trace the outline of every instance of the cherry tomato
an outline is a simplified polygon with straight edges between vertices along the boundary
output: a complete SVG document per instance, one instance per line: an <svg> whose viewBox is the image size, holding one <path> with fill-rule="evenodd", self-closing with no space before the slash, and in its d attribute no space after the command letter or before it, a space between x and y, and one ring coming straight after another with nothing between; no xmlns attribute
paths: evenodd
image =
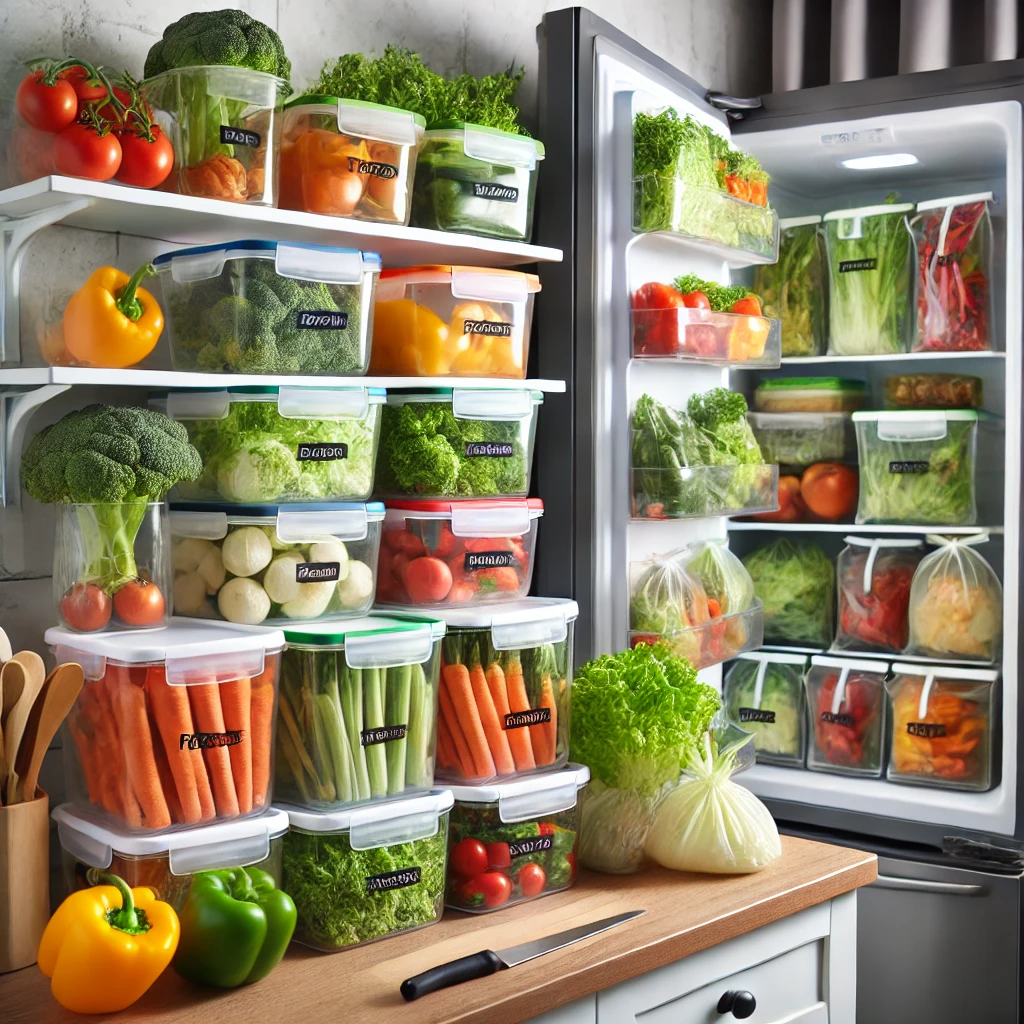
<svg viewBox="0 0 1024 1024"><path fill-rule="evenodd" d="M762 316L762 308L759 299L754 295L749 295L732 303L730 311L735 314L750 316Z"/></svg>
<svg viewBox="0 0 1024 1024"><path fill-rule="evenodd" d="M152 130L153 142L132 131L125 131L118 136L122 152L122 158L120 166L115 176L119 182L143 188L153 188L161 184L168 176L173 168L174 158L173 148L169 138L155 125Z"/></svg>
<svg viewBox="0 0 1024 1024"><path fill-rule="evenodd" d="M494 842L486 844L487 854L487 866L492 869L510 868L511 864L511 859L509 845L503 842Z"/></svg>
<svg viewBox="0 0 1024 1024"><path fill-rule="evenodd" d="M464 902L469 905L477 906L482 905L487 908L493 908L503 905L510 899L513 889L511 880L503 873L497 871L489 872L477 876L463 886L461 892Z"/></svg>
<svg viewBox="0 0 1024 1024"><path fill-rule="evenodd" d="M55 137L53 145L54 169L60 174L102 181L108 180L116 174L121 163L122 153L117 137L111 132L101 135L90 124L74 123L63 130Z"/></svg>
<svg viewBox="0 0 1024 1024"><path fill-rule="evenodd" d="M60 616L70 629L85 632L97 631L104 628L110 620L112 611L110 598L97 585L86 583L75 583L65 592L60 603Z"/></svg>
<svg viewBox="0 0 1024 1024"><path fill-rule="evenodd" d="M450 866L454 873L464 878L472 878L485 872L488 866L488 853L483 843L476 839L466 838L459 842L452 850L450 856Z"/></svg>
<svg viewBox="0 0 1024 1024"><path fill-rule="evenodd" d="M710 310L710 303L705 293L699 290L684 294L682 297L683 305L688 308L697 308Z"/></svg>
<svg viewBox="0 0 1024 1024"><path fill-rule="evenodd" d="M129 582L116 593L113 600L114 611L125 624L136 626L149 626L157 624L164 618L166 609L165 601L162 593L156 585L141 578Z"/></svg>
<svg viewBox="0 0 1024 1024"><path fill-rule="evenodd" d="M525 898L535 896L542 892L546 883L546 875L542 867L535 863L527 863L518 871L517 882Z"/></svg>
<svg viewBox="0 0 1024 1024"><path fill-rule="evenodd" d="M78 97L71 83L59 77L52 86L43 82L44 71L40 69L26 76L19 85L16 95L16 109L21 118L30 126L46 132L57 133L74 122L78 112Z"/></svg>
<svg viewBox="0 0 1024 1024"><path fill-rule="evenodd" d="M80 104L91 103L107 99L108 94L106 86L98 79L93 79L88 70L83 66L79 65L67 69L61 72L58 77L70 83L76 94Z"/></svg>
<svg viewBox="0 0 1024 1024"><path fill-rule="evenodd" d="M577 858L575 852L566 853L565 859L570 868L571 873L570 878L575 878L577 867Z"/></svg>

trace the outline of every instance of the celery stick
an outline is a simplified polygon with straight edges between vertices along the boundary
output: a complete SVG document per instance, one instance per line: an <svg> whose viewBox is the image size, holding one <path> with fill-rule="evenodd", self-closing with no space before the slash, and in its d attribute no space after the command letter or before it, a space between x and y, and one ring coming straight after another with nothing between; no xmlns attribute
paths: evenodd
<svg viewBox="0 0 1024 1024"><path fill-rule="evenodd" d="M315 756L315 760L323 763L322 770L318 763L318 770L324 781L320 788L321 799L327 802L333 802L336 794L336 789L333 779L333 767L330 762L330 754L327 728L324 723L318 696L314 698L313 709L313 733Z"/></svg>
<svg viewBox="0 0 1024 1024"><path fill-rule="evenodd" d="M364 747L362 746L361 735L363 727L363 702L362 679L360 670L350 668L346 665L341 681L343 716L354 764L353 788L359 800L368 799L371 794Z"/></svg>
<svg viewBox="0 0 1024 1024"><path fill-rule="evenodd" d="M401 793L406 787L406 755L408 730L410 723L411 679L412 673L410 665L387 669L386 704L385 722L389 726L405 726L407 730L406 736L388 741L386 745L388 794Z"/></svg>
<svg viewBox="0 0 1024 1024"><path fill-rule="evenodd" d="M384 725L382 689L384 673L379 669L363 669L363 686L365 701L365 730L381 729ZM365 759L369 777L370 795L381 796L388 793L386 757L383 743L374 743L365 747Z"/></svg>
<svg viewBox="0 0 1024 1024"><path fill-rule="evenodd" d="M322 692L317 699L326 698L331 708L323 707L323 721L326 729L334 775L336 796L339 801L351 802L353 798L353 778L349 770L351 762L347 749L338 680L338 663L336 655L332 652L324 655L322 686Z"/></svg>
<svg viewBox="0 0 1024 1024"><path fill-rule="evenodd" d="M411 694L407 752L407 783L411 786L425 787L432 785L433 777L429 752L430 740L433 733L436 697L426 678L422 665L412 665L411 680Z"/></svg>

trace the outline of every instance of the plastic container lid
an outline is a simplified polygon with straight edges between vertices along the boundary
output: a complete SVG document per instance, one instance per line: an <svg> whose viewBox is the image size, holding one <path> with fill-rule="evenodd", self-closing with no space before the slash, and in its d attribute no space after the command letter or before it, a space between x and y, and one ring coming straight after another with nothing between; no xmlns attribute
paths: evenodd
<svg viewBox="0 0 1024 1024"><path fill-rule="evenodd" d="M455 799L449 790L436 790L423 795L353 808L346 808L334 811L310 811L285 805L291 827L310 833L347 833L352 850L367 850L430 837L438 832L440 816L450 810Z"/></svg>
<svg viewBox="0 0 1024 1024"><path fill-rule="evenodd" d="M455 139L464 138L464 153L472 158L492 163L533 169L537 161L545 159L545 147L540 141L528 136L453 119L430 123L425 136Z"/></svg>
<svg viewBox="0 0 1024 1024"><path fill-rule="evenodd" d="M755 662L766 662L775 664L806 665L807 655L803 654L765 651L761 650L742 653L736 656L737 660L743 660Z"/></svg>
<svg viewBox="0 0 1024 1024"><path fill-rule="evenodd" d="M965 195L922 201L917 204L916 208L917 212L923 212L928 210L944 208L950 206L963 205L980 202L993 201L994 194L990 191Z"/></svg>
<svg viewBox="0 0 1024 1024"><path fill-rule="evenodd" d="M163 834L142 834L126 833L95 822L79 813L68 803L54 809L51 816L57 824L59 838L63 849L87 865L101 869L109 868L114 855L134 857L167 857L171 873L180 876L200 871L253 865L268 858L271 840L284 835L289 826L289 817L284 811L272 808L257 817L239 818Z"/></svg>
<svg viewBox="0 0 1024 1024"><path fill-rule="evenodd" d="M529 532L532 522L543 515L543 502L538 498L504 499L413 501L386 501L386 509L404 512L407 519L449 520L453 535L466 538L485 538L510 535L522 536Z"/></svg>
<svg viewBox="0 0 1024 1024"><path fill-rule="evenodd" d="M590 770L587 766L571 763L562 770L479 786L456 785L448 787L456 802L478 804L498 803L500 821L506 823L519 822L567 810L576 806L578 791L590 781Z"/></svg>
<svg viewBox="0 0 1024 1024"><path fill-rule="evenodd" d="M170 269L172 280L180 284L210 279L220 275L227 260L245 258L274 259L276 273L282 277L333 284L360 284L364 273L381 271L382 261L379 253L307 243L266 240L240 240L177 250L159 255L152 262L159 271Z"/></svg>
<svg viewBox="0 0 1024 1024"><path fill-rule="evenodd" d="M530 293L540 292L539 276L518 271L446 265L422 265L417 267L392 268L382 271L376 298L377 302L390 301L401 297L406 286L428 284L450 285L452 295L457 298L489 302L523 302Z"/></svg>
<svg viewBox="0 0 1024 1024"><path fill-rule="evenodd" d="M568 636L568 624L578 619L579 611L577 602L570 599L527 597L515 601L499 603L495 606L487 604L472 604L462 607L440 608L435 613L445 621L449 629L490 630L492 646L497 650L514 650L564 642Z"/></svg>
<svg viewBox="0 0 1024 1024"><path fill-rule="evenodd" d="M314 388L291 386L254 386L221 390L177 392L168 393L165 400L167 415L176 420L201 419L225 419L229 414L231 402L276 402L279 416L296 419L366 419L371 406L386 402L386 390L382 388L351 387L341 388Z"/></svg>
<svg viewBox="0 0 1024 1024"><path fill-rule="evenodd" d="M395 394L390 395L389 404L396 406L412 403L451 403L453 415L457 418L474 420L499 421L528 418L533 415L534 407L543 403L543 393L526 388L503 387L490 389L443 388Z"/></svg>
<svg viewBox="0 0 1024 1024"><path fill-rule="evenodd" d="M923 422L931 418L939 418L947 420L975 421L979 418L977 410L957 409L947 410L913 410L857 411L852 414L854 422L873 421L889 421L910 423Z"/></svg>
<svg viewBox="0 0 1024 1024"><path fill-rule="evenodd" d="M757 390L764 391L810 390L817 391L851 391L862 393L866 392L866 385L863 381L831 377L790 377L765 380L758 384Z"/></svg>
<svg viewBox="0 0 1024 1024"><path fill-rule="evenodd" d="M892 673L925 677L931 676L939 680L967 680L995 682L1000 678L998 670L981 668L951 667L935 664L919 664L896 662L891 665Z"/></svg>
<svg viewBox="0 0 1024 1024"><path fill-rule="evenodd" d="M175 503L171 505L170 516L171 534L214 541L223 539L227 534L229 525L239 525L257 520L274 524L278 538L284 543L304 543L329 535L348 541L362 540L368 535L368 523L381 522L386 514L382 502L362 503L326 503L263 505L233 505L226 503L205 504L199 503Z"/></svg>
<svg viewBox="0 0 1024 1024"><path fill-rule="evenodd" d="M921 410L865 411L853 413L853 423L874 422L878 439L884 441L901 441L914 442L937 441L947 437L947 424L952 421L977 422L978 414L976 410L953 409L949 410Z"/></svg>
<svg viewBox="0 0 1024 1024"><path fill-rule="evenodd" d="M371 615L359 618L335 621L327 620L313 621L285 629L283 635L288 644L335 650L344 649L346 663L352 668L386 668L427 662L432 655L435 643L445 636L446 624L438 618L419 616L414 620Z"/></svg>
<svg viewBox="0 0 1024 1024"><path fill-rule="evenodd" d="M60 627L51 627L44 635L45 642L55 650L58 662L75 661L81 664L87 680L94 681L104 677L107 661L117 665L164 665L168 684L175 685L216 682L221 683L241 678L258 676L264 671L264 655L281 651L285 643L285 634L279 629L173 617L165 627L144 630L79 633Z"/></svg>
<svg viewBox="0 0 1024 1024"><path fill-rule="evenodd" d="M822 220L821 215L814 214L780 219L779 224L780 230L784 230L797 227L820 224Z"/></svg>
<svg viewBox="0 0 1024 1024"><path fill-rule="evenodd" d="M887 674L890 662L873 660L842 658L820 655L816 655L811 657L811 667L817 667L834 668L883 675Z"/></svg>
<svg viewBox="0 0 1024 1024"><path fill-rule="evenodd" d="M422 137L426 121L422 115L397 107L325 94L305 94L286 103L284 109L290 111L303 110L307 113L315 114L336 115L339 132L345 135L406 146L416 145Z"/></svg>

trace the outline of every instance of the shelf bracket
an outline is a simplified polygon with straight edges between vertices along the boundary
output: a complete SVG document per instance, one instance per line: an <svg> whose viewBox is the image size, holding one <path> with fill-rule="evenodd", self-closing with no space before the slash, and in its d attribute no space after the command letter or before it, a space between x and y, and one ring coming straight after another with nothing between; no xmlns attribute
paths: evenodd
<svg viewBox="0 0 1024 1024"><path fill-rule="evenodd" d="M94 199L87 197L81 197L61 202L26 216L0 221L0 255L3 271L0 293L0 360L5 364L20 364L22 359L20 331L20 309L21 269L25 246L37 232L58 223L64 219L93 205Z"/></svg>

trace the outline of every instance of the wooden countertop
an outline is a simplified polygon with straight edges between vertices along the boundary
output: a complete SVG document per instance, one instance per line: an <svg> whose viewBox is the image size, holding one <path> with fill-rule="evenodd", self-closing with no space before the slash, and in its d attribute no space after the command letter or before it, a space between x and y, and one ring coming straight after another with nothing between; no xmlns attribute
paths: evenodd
<svg viewBox="0 0 1024 1024"><path fill-rule="evenodd" d="M654 969L874 881L878 868L874 854L783 836L783 857L758 874L742 876L689 875L654 868L637 875L619 877L582 872L576 886L563 893L485 916L449 912L438 925L345 952L320 954L294 946L269 978L256 985L226 993L198 989L168 970L144 998L118 1016L86 1018L65 1012L51 997L48 983L35 966L0 978L0 1018L9 1024L67 1024L72 1021L156 1021L160 1024L209 1024L214 1021L256 1021L364 1024L439 1024L500 1021L513 1024ZM400 981L431 966L486 948L501 948L632 909L646 908L646 915L597 936L486 979L456 986L407 1005L399 994Z"/></svg>

